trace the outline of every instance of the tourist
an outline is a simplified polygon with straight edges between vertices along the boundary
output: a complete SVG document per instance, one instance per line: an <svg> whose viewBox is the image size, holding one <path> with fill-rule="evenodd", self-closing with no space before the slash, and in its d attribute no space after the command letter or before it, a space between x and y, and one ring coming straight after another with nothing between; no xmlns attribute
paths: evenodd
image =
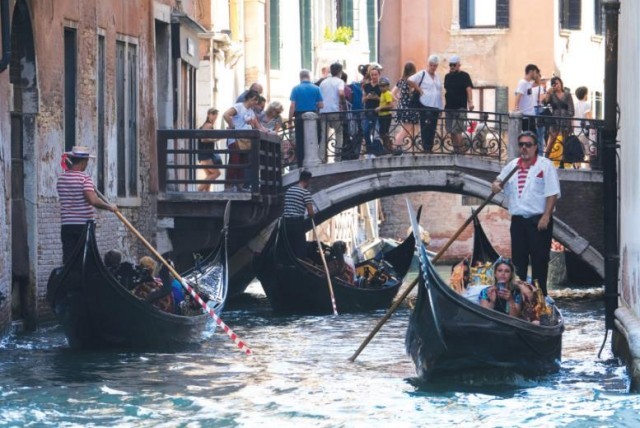
<svg viewBox="0 0 640 428"><path fill-rule="evenodd" d="M497 193L504 190L511 218L510 230L513 262L518 276L521 280L526 280L529 264L531 263L533 280L538 280L545 296L547 295L547 276L553 228L553 213L556 202L560 197L560 184L556 170L550 160L537 155L536 133L525 131L517 137L520 156L507 164L492 184L492 192ZM513 178L505 182L504 178L516 168L518 169Z"/></svg>
<svg viewBox="0 0 640 428"><path fill-rule="evenodd" d="M250 85L249 89L248 89L244 91L237 97L236 102L236 103L240 103L244 102L247 94L251 91L258 93L260 95L262 95L263 91L263 86L257 82Z"/></svg>
<svg viewBox="0 0 640 428"><path fill-rule="evenodd" d="M392 94L390 90L390 80L383 76L379 81L380 93L379 104L376 110L378 114L379 130L379 136L384 148L388 150L393 150L393 144L389 135L392 118L392 111L395 107L395 102Z"/></svg>
<svg viewBox="0 0 640 428"><path fill-rule="evenodd" d="M216 165L222 165L222 160L220 155L213 152L216 148L216 139L202 138L198 140L198 153L197 158L201 166L202 165L207 167L201 170L205 175L204 179L210 182L198 184L198 191L203 192L208 192L211 188L211 182L217 179L221 174L220 169L213 167ZM210 108L207 112L207 117L200 129L205 130L210 130L214 129L218 114L218 110L215 108Z"/></svg>
<svg viewBox="0 0 640 428"><path fill-rule="evenodd" d="M95 208L116 212L118 210L117 206L102 200L97 196L92 178L84 172L87 167L89 159L93 158L88 147L80 146L74 146L71 151L64 154L63 163L65 170L58 178L56 186L60 204L61 222L61 238L63 254L63 264L68 262L76 246L80 241L87 221L96 219Z"/></svg>
<svg viewBox="0 0 640 428"><path fill-rule="evenodd" d="M514 110L521 112L524 116L531 116L535 115L535 105L538 103L534 94L533 87L536 77L540 72L539 68L534 64L528 64L525 68L525 75L518 83L515 94ZM535 118L523 117L522 122L522 130L535 132L536 130Z"/></svg>
<svg viewBox="0 0 640 428"><path fill-rule="evenodd" d="M457 154L465 152L461 134L466 130L467 110L471 111L474 109L472 89L473 85L469 74L461 69L460 59L458 55L452 55L449 59L449 73L446 74L444 80L445 98L446 122L446 127L451 136L453 152ZM458 112L449 110L459 110Z"/></svg>
<svg viewBox="0 0 640 428"><path fill-rule="evenodd" d="M520 289L517 284L515 270L514 266L510 259L499 257L493 267L494 280L492 285L486 288L480 293L479 300L481 306L487 308L493 309L502 313L517 317L521 314L522 297L520 293Z"/></svg>
<svg viewBox="0 0 640 428"><path fill-rule="evenodd" d="M591 148L595 146L595 140L597 137L594 130L589 128L591 125L589 121L593 119L591 104L589 100L589 92L588 88L584 86L580 86L575 91L575 95L578 100L575 105L575 118L580 119L574 122L574 134L577 135L583 147L583 150L585 154L585 161L589 162L592 152Z"/></svg>
<svg viewBox="0 0 640 428"><path fill-rule="evenodd" d="M259 116L259 121L262 127L267 130L274 133L278 133L282 128L282 124L283 124L281 115L283 112L284 108L279 101L272 101L269 105L265 111Z"/></svg>
<svg viewBox="0 0 640 428"><path fill-rule="evenodd" d="M380 69L374 66L370 66L368 72L368 79L365 77L368 82L363 84L362 88L363 92L364 115L363 128L366 150L366 156L370 157L374 157L382 152L382 148L379 143L375 144L373 138L377 124L378 115L376 110L379 105L381 92L379 87Z"/></svg>
<svg viewBox="0 0 640 428"><path fill-rule="evenodd" d="M414 63L410 61L404 64L402 76L398 81L392 92L397 101L397 118L400 125L400 129L395 136L395 140L396 150L402 150L402 146L415 145L415 140L417 133L416 125L419 121L418 114L414 111L409 110L411 106L410 102L414 91L407 82L408 78L416 73L416 68ZM408 136L410 141L404 141Z"/></svg>
<svg viewBox="0 0 640 428"><path fill-rule="evenodd" d="M551 153L554 145L561 134L563 143L564 142L571 131L571 123L566 119L561 119L573 117L575 112L574 105L571 93L565 90L562 79L558 77L553 77L550 81L550 87L545 96L545 103L551 107L551 115L555 118L559 118L550 123L549 134L545 151L548 158Z"/></svg>
<svg viewBox="0 0 640 428"><path fill-rule="evenodd" d="M250 181L251 165L247 167L249 174L245 174L245 168L234 165L244 165L249 163L249 153L241 153L238 151L250 149L250 140L230 138L227 142L229 153L229 158L226 179L226 186L228 190L237 191L251 191L250 184L244 183L240 183L246 179ZM223 113L223 118L227 125L227 129L234 130L246 130L260 127L254 112L253 107L258 101L260 96L257 92L249 91L245 97L244 101L236 104Z"/></svg>
<svg viewBox="0 0 640 428"><path fill-rule="evenodd" d="M305 155L304 126L304 122L302 117L304 113L312 112L316 113L324 106L322 95L318 86L314 85L310 80L310 70L302 69L299 75L300 83L293 88L290 97L289 122L295 119L295 133L296 155L297 163L299 168L303 168Z"/></svg>
<svg viewBox="0 0 640 428"><path fill-rule="evenodd" d="M338 161L343 145L342 118L340 112L346 110L345 93L345 82L341 79L343 66L339 63L335 63L330 66L331 76L324 79L319 86L322 96L323 102L323 106L320 110L321 116L320 124L321 130L321 136L319 144L319 155L322 162L326 162L327 158L327 142L329 135L329 128L333 129L334 141L334 146L333 151Z"/></svg>
<svg viewBox="0 0 640 428"><path fill-rule="evenodd" d="M312 175L310 171L301 170L298 183L292 186L286 191L284 199L284 208L283 219L288 241L295 256L300 259L306 258L306 244L304 219L305 213L311 218L314 216L313 201L308 188Z"/></svg>
<svg viewBox="0 0 640 428"><path fill-rule="evenodd" d="M411 76L408 80L410 87L420 93L420 110L419 115L421 139L424 153L429 153L433 151L434 139L437 128L437 122L440 111L443 107L442 102L442 84L440 79L436 73L439 63L439 59L437 55L430 55L427 61L428 65L427 70L422 70Z"/></svg>

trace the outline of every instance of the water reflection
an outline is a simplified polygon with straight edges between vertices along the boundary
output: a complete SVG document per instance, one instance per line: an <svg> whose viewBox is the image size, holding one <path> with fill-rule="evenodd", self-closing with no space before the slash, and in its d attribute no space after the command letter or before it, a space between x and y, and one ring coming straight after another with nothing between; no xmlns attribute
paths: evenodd
<svg viewBox="0 0 640 428"><path fill-rule="evenodd" d="M248 358L239 352L219 333L197 350L182 353L82 352L68 350L59 327L44 329L37 333L11 337L0 346L1 399L0 426L42 425L67 426L220 426L224 427L269 425L282 427L387 426L459 425L464 426L637 426L640 397L626 394L628 387L624 369L611 356L609 342L605 347L602 361L596 358L604 333L603 305L598 301L558 301L567 323L561 372L531 380L516 376L471 376L464 374L437 384L421 385L415 382L413 365L404 352L404 338L409 312L406 308L399 310L354 363L346 361L384 312L317 317L290 316L279 317L272 314L263 297L247 297L224 314L224 319L254 350L256 357Z"/></svg>

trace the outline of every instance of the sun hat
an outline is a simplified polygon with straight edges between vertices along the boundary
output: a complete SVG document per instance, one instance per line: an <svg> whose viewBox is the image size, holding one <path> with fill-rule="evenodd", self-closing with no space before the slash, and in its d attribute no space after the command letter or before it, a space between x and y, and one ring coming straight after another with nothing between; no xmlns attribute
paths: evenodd
<svg viewBox="0 0 640 428"><path fill-rule="evenodd" d="M88 147L84 146L73 146L71 151L66 153L68 157L79 158L95 158L95 155L90 154L90 150Z"/></svg>

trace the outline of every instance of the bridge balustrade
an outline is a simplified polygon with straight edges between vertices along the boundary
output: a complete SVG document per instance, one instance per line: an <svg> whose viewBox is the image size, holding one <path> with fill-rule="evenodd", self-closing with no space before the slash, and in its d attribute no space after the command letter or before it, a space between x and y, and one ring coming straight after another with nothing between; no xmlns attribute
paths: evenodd
<svg viewBox="0 0 640 428"><path fill-rule="evenodd" d="M275 135L253 130L192 130L188 129L176 130L157 130L158 164L159 191L164 193L181 192L197 192L200 184L211 185L212 192L243 192L255 195L279 195L282 190L282 178L281 139ZM209 154L214 153L220 156L221 163L212 166L200 164L198 160L198 154ZM241 139L247 142L248 148L239 151L227 148L227 139ZM218 179L212 180L205 179L197 172L213 168L218 169L221 173ZM211 144L211 149L197 148ZM199 142L204 140L211 141L199 146Z"/></svg>
<svg viewBox="0 0 640 428"><path fill-rule="evenodd" d="M435 122L426 124L434 127L433 147L428 153L478 156L505 162L509 156L509 136L517 136L522 130L523 123L536 133L541 144L540 151L562 168L567 164L577 167L588 167L593 170L600 170L600 151L603 121L543 116L523 116L519 114L454 110L434 110ZM390 110L390 124L387 131L381 124L380 117L370 111L362 110L320 114L318 120L320 157L322 162L358 159L363 155L388 155L421 154L425 153L419 122L421 110L417 109ZM565 142L579 141L583 152L582 163L575 160L564 162ZM295 163L294 153L295 137L292 129L288 128L280 134L287 141L289 165ZM371 144L366 143L365 134L368 130ZM514 140L512 157L518 152Z"/></svg>

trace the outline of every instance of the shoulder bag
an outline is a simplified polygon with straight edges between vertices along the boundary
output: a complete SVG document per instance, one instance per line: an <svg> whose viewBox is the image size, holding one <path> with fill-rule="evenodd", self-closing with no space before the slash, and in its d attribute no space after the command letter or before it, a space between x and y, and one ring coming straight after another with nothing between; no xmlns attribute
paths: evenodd
<svg viewBox="0 0 640 428"><path fill-rule="evenodd" d="M409 108L413 108L414 109L423 107L422 102L421 104L420 99L421 95L419 91L414 89L413 91L412 89L411 97L409 103ZM419 88L425 76L426 71L423 71L423 73L419 83L418 82L418 86Z"/></svg>

